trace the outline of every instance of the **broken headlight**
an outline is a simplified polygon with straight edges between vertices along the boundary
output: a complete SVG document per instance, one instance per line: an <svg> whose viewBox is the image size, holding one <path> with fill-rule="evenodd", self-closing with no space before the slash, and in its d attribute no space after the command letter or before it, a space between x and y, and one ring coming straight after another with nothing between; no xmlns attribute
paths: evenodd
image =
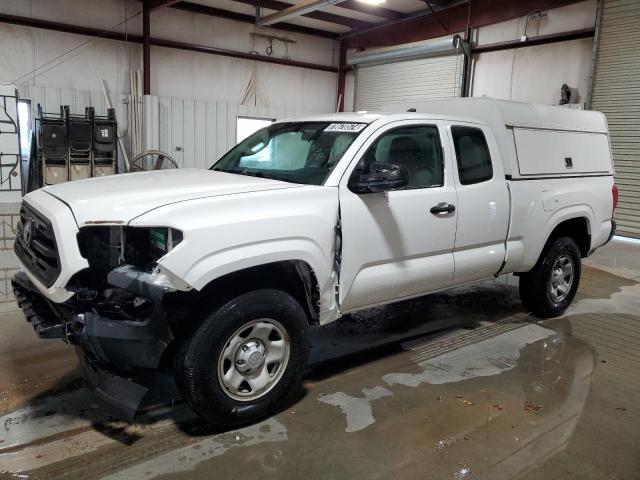
<svg viewBox="0 0 640 480"><path fill-rule="evenodd" d="M154 268L157 261L181 242L183 238L182 232L176 229L168 227L145 227L98 226L81 228L77 236L80 253L88 262L91 270L100 277L105 278L107 273L112 269L120 265L127 264L132 265L143 271L150 271Z"/></svg>
<svg viewBox="0 0 640 480"><path fill-rule="evenodd" d="M124 246L122 252L123 263L132 265L144 271L151 271L158 260L170 251L182 241L183 237L182 232L176 229L165 227L126 227L123 229L124 239Z"/></svg>

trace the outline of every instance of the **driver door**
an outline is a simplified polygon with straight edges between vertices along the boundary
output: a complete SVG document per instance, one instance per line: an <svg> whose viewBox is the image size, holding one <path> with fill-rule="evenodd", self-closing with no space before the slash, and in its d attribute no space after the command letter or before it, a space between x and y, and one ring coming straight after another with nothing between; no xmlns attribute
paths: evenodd
<svg viewBox="0 0 640 480"><path fill-rule="evenodd" d="M457 212L455 208L457 201L451 165L452 157L443 124L438 121L400 121L383 127L366 142L341 180L339 189L340 201L342 244L342 258L339 277L339 300L342 313L415 296L447 287L452 283L454 271L453 251L455 239ZM404 187L383 192L358 194L349 189L349 181L371 162L402 164L409 172L409 183Z"/></svg>

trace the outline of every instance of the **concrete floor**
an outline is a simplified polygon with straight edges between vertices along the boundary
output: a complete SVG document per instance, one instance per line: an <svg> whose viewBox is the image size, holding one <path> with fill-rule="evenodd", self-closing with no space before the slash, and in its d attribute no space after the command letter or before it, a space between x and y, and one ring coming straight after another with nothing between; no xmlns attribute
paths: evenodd
<svg viewBox="0 0 640 480"><path fill-rule="evenodd" d="M522 312L513 276L358 315L337 323L316 335L312 355L315 361L299 398L277 415L254 426L223 433L210 432L182 402L149 407L132 426L107 417L80 381L73 349L58 341L39 341L18 312L0 316L0 477L13 478L203 479L207 478L348 479L424 478L445 479L640 479L640 245L615 241L586 261L576 302L563 318L539 322Z"/></svg>

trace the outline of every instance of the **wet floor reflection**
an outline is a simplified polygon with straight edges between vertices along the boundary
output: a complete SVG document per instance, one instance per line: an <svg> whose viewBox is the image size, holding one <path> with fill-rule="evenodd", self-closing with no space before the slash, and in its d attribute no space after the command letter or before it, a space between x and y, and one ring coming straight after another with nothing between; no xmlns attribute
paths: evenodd
<svg viewBox="0 0 640 480"><path fill-rule="evenodd" d="M74 386L53 396L44 395L1 417L0 465L8 474L21 472L31 478L190 478L279 478L417 478L466 479L555 478L550 473L582 471L582 478L620 478L638 468L639 416L635 403L638 399L640 327L637 307L640 291L638 283L588 268L575 305L564 318L537 323L523 312L512 281L507 278L357 315L316 334L313 353L315 364L307 377L304 394L280 413L257 424L231 432L212 433L181 401L150 409L132 426L107 417L86 389ZM616 441L626 446L616 456Z"/></svg>

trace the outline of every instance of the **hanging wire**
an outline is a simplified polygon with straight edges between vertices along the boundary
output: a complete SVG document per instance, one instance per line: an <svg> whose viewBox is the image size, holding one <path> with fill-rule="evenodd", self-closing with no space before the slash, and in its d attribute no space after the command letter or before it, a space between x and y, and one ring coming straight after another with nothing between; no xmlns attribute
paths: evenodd
<svg viewBox="0 0 640 480"><path fill-rule="evenodd" d="M283 58L287 60L291 60L291 57L289 53L289 46L288 42L283 42L285 49L285 53L283 57Z"/></svg>
<svg viewBox="0 0 640 480"><path fill-rule="evenodd" d="M249 53L251 54L260 55L259 51L257 51L255 47L256 39L255 35L250 35L251 42L250 44Z"/></svg>
<svg viewBox="0 0 640 480"><path fill-rule="evenodd" d="M76 46L40 65L36 67L32 70L14 79L11 83L15 84L25 77L33 75L33 80L35 84L35 78L49 70L49 69L37 73L38 71L75 51L76 51L97 41L105 35L113 32L105 31L96 37L86 41ZM120 22L108 28L107 30L113 29L125 24L132 19L140 15L143 11L142 10L126 18ZM34 64L35 62L35 45L34 47Z"/></svg>

